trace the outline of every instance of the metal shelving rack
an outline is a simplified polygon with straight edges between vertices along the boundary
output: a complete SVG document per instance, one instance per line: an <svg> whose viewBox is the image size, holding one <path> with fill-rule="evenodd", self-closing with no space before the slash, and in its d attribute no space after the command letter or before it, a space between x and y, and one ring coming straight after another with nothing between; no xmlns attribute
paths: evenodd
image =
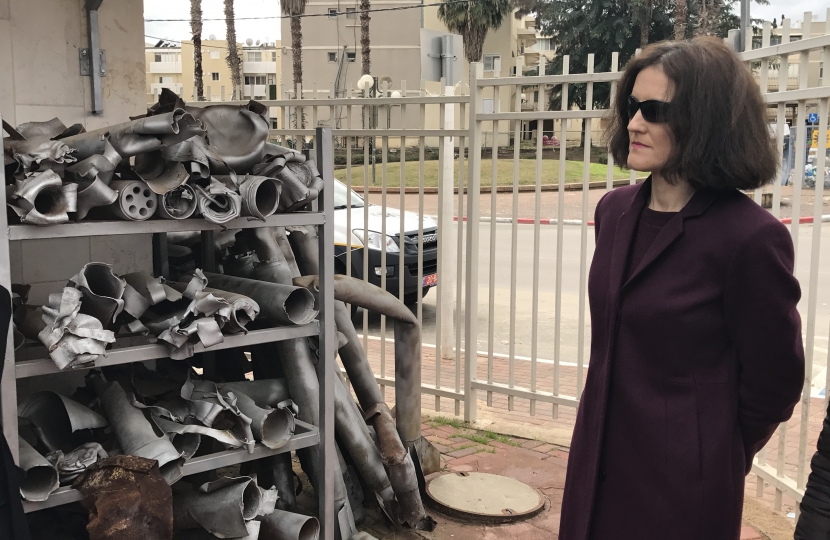
<svg viewBox="0 0 830 540"><path fill-rule="evenodd" d="M319 319L311 324L251 331L247 335L225 336L223 343L207 349L197 344L196 352L210 352L223 349L318 335L320 340L319 361L317 367L320 390L320 426L313 426L297 420L297 432L288 444L277 450L272 450L258 444L252 454L243 449L230 450L190 459L183 467L184 476L191 475L320 444L320 484L318 488L321 540L334 540L334 504L333 481L336 456L334 448L334 391L336 332L334 325L333 266L334 257L333 240L333 148L330 128L317 128L315 134L316 163L324 181L324 189L309 211L272 215L263 222L240 218L222 226L210 223L202 219L130 221L90 221L43 227L28 225L8 225L5 188L0 190L0 283L11 290L11 267L9 241L54 238L135 234L154 234L154 271L160 273L166 265L162 259L166 254L166 232L202 231L202 241L212 243L213 232L226 229L307 225L318 226L320 250L320 270ZM6 360L0 385L0 408L3 431L16 462L18 458L17 379L61 373L45 353L40 358L16 360L10 325L5 354ZM168 354L166 345L146 343L134 346L120 346L116 343L115 348L89 366L79 370L166 358ZM23 502L26 513L81 500L80 492L63 486L42 503ZM207 254L201 265L209 269L214 263L212 250L202 250ZM0 167L0 184L6 185L5 171Z"/></svg>

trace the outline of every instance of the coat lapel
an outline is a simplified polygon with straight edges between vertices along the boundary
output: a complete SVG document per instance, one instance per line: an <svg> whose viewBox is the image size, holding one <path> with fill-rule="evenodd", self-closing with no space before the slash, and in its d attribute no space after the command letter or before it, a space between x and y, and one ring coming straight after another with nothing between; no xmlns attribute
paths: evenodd
<svg viewBox="0 0 830 540"><path fill-rule="evenodd" d="M628 256L640 215L647 202L651 189L651 178L649 178L637 190L628 209L619 216L616 226L609 272L609 300L608 305L609 309L616 310L626 271Z"/></svg>
<svg viewBox="0 0 830 540"><path fill-rule="evenodd" d="M684 223L687 219L698 216L705 211L715 198L716 194L711 191L697 191L682 210L664 226L629 279L623 284L623 288L634 280L653 263L671 246L681 237L684 231ZM630 238L626 250L630 249L630 242L634 239ZM638 219L641 212L637 212Z"/></svg>

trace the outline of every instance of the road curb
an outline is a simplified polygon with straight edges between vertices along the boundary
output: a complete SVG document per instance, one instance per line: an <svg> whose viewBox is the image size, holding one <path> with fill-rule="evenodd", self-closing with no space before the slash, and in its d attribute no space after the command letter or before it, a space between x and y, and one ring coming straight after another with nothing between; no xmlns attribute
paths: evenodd
<svg viewBox="0 0 830 540"><path fill-rule="evenodd" d="M555 218L544 218L539 220L540 225L557 225L559 221ZM515 221L519 224L536 224L535 218L519 218ZM563 220L563 225L580 226L583 224L583 220ZM810 224L814 222L814 216L808 216L799 218L799 224ZM513 218L505 217L498 217L494 220L498 223L513 223ZM482 216L478 221L482 223L491 223L491 217L487 216ZM787 225L792 224L792 218L781 218L781 223ZM830 222L830 215L821 215L821 222L826 223ZM588 221L587 226L594 226L594 221ZM458 221L458 217L454 215L454 221ZM437 216L428 216L430 217L437 220ZM466 215L462 221L468 221Z"/></svg>

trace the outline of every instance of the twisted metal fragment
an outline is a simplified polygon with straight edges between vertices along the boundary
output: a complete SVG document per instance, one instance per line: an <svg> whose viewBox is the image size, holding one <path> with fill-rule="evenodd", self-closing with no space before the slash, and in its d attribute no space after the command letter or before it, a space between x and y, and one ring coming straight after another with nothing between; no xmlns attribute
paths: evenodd
<svg viewBox="0 0 830 540"><path fill-rule="evenodd" d="M101 406L110 421L120 447L125 454L157 460L159 464L161 472L168 484L173 484L182 477L181 466L183 462L182 455L167 438L157 436L150 422L146 419L141 410L132 405L131 400L118 382L107 383L97 376L92 378L93 387L100 397Z"/></svg>
<svg viewBox="0 0 830 540"><path fill-rule="evenodd" d="M109 424L105 418L88 408L66 397L51 391L41 391L31 395L18 406L18 416L29 420L33 425L34 431L38 438L50 452L61 451L65 453L72 452L76 445L72 440L72 433L82 430L101 428L105 427Z"/></svg>
<svg viewBox="0 0 830 540"><path fill-rule="evenodd" d="M190 114L181 108L168 113L139 119L64 138L61 142L75 150L77 159L82 160L96 154L103 154L105 150L105 142L109 141L113 148L124 158L146 153L165 147L170 147L190 138L204 133L204 126Z"/></svg>
<svg viewBox="0 0 830 540"><path fill-rule="evenodd" d="M71 452L65 454L60 450L48 453L45 457L58 471L61 484L66 484L72 482L84 471L99 460L109 457L107 453L100 444L93 442L83 444Z"/></svg>
<svg viewBox="0 0 830 540"><path fill-rule="evenodd" d="M248 535L247 522L256 518L261 504L262 495L256 483L249 477L240 477L236 478L221 478L213 482L205 483L196 491L173 497L173 530L181 530L197 528L205 529L217 538L238 538Z"/></svg>
<svg viewBox="0 0 830 540"><path fill-rule="evenodd" d="M159 196L158 209L158 214L166 219L186 219L191 217L197 212L198 206L198 200L197 193L193 186L188 184L184 184Z"/></svg>
<svg viewBox="0 0 830 540"><path fill-rule="evenodd" d="M42 307L42 320L45 325L36 337L46 346L52 359L60 370L92 362L105 352L106 344L116 342L112 331L104 329L101 321L94 317L81 313L81 291L71 287L65 287L62 294L49 294L49 304Z"/></svg>
<svg viewBox="0 0 830 540"><path fill-rule="evenodd" d="M37 225L50 225L69 222L68 213L76 211L77 207L77 184L63 184L61 178L52 170L46 170L16 181L15 185L6 186L9 207L14 211L23 223L29 223Z"/></svg>
<svg viewBox="0 0 830 540"><path fill-rule="evenodd" d="M59 488L59 478L57 470L48 460L37 452L21 435L19 441L19 467L25 473L20 483L20 493L24 500L38 502L47 500L50 494Z"/></svg>
<svg viewBox="0 0 830 540"><path fill-rule="evenodd" d="M42 137L37 137L26 140L13 140L7 137L3 140L5 164L17 162L17 167L14 174L15 179L23 179L25 175L38 170L51 163L60 165L68 163L73 163L78 159L73 150L65 141L52 140Z"/></svg>
<svg viewBox="0 0 830 540"><path fill-rule="evenodd" d="M209 187L205 188L197 184L193 186L196 191L199 211L204 218L208 221L219 224L225 224L240 216L242 207L242 197L233 189L212 177Z"/></svg>

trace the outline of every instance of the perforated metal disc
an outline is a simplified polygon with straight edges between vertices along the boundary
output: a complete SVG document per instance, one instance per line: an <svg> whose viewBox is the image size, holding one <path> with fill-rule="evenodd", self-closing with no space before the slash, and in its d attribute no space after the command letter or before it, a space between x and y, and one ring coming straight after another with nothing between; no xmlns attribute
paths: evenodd
<svg viewBox="0 0 830 540"><path fill-rule="evenodd" d="M426 486L427 495L433 504L441 511L466 519L490 522L506 522L527 519L536 515L544 509L546 499L539 491L515 479L491 474L474 472L445 474L431 479Z"/></svg>

